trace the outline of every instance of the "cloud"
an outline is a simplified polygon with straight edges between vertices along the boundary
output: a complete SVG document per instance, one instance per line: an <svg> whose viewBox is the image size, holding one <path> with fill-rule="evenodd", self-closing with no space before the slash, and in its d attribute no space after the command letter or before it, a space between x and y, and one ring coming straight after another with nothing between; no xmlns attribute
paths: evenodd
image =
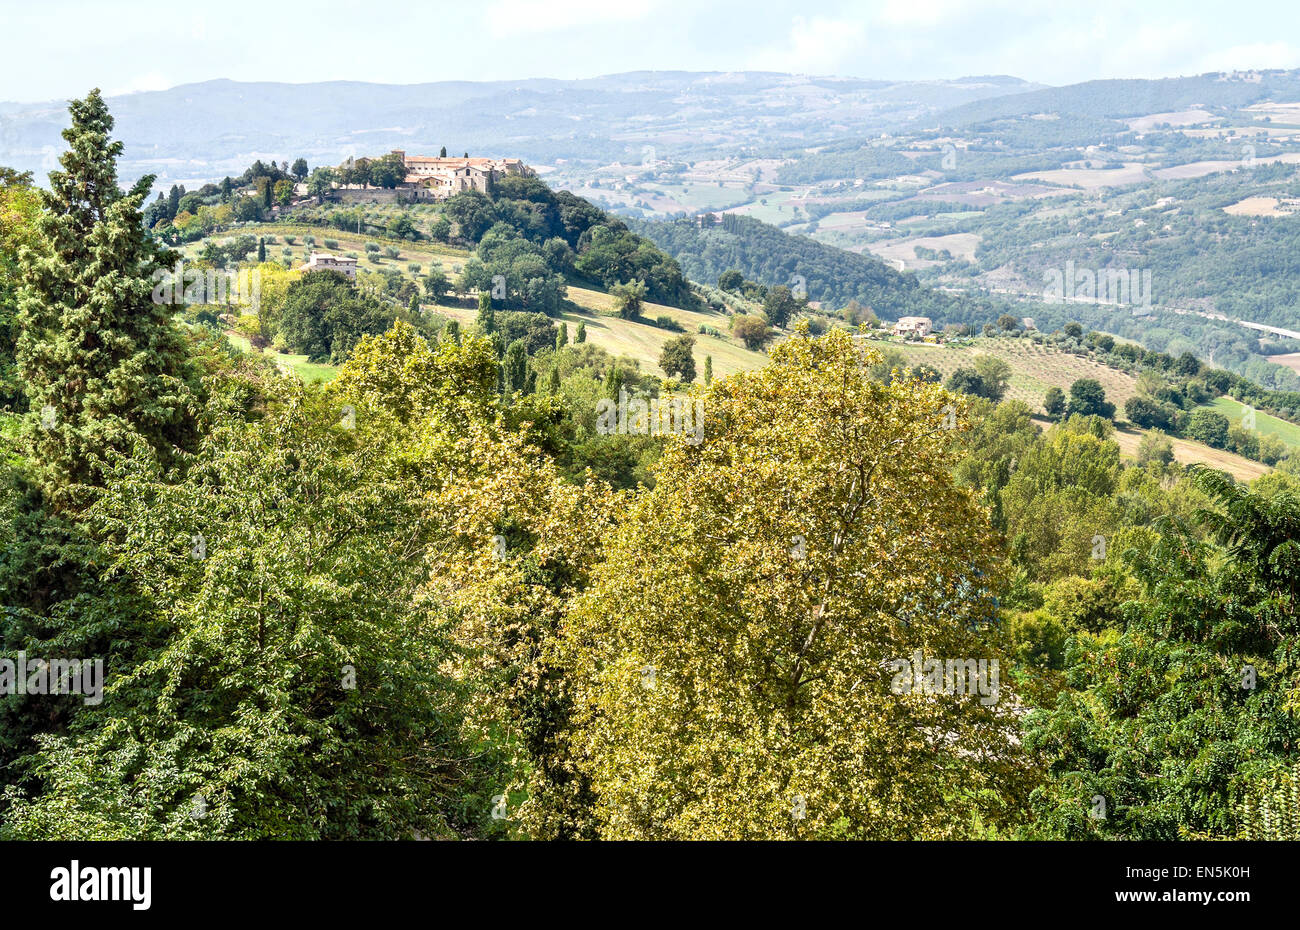
<svg viewBox="0 0 1300 930"><path fill-rule="evenodd" d="M936 26L945 24L971 11L972 3L967 0L887 0L875 14L875 20L890 27L907 26Z"/></svg>
<svg viewBox="0 0 1300 930"><path fill-rule="evenodd" d="M794 19L785 42L759 51L753 55L746 67L752 70L826 74L840 70L845 64L856 63L865 51L866 25L862 21L817 17L807 20L801 16Z"/></svg>
<svg viewBox="0 0 1300 930"><path fill-rule="evenodd" d="M488 30L496 37L566 31L580 27L639 21L654 13L661 4L658 0L549 0L543 3L532 0L496 0L486 8Z"/></svg>

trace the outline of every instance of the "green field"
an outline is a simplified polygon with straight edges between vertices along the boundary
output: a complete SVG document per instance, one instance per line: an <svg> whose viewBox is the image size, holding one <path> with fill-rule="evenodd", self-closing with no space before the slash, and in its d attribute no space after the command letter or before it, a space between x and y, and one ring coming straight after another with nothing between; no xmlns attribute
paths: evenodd
<svg viewBox="0 0 1300 930"><path fill-rule="evenodd" d="M310 362L304 354L286 354L268 350L263 353L275 360L282 369L293 372L304 382L322 381L328 382L338 375L338 366ZM232 345L245 352L255 351L246 337L229 330L226 335Z"/></svg>
<svg viewBox="0 0 1300 930"><path fill-rule="evenodd" d="M1256 411L1255 416L1257 430L1263 435L1274 435L1293 448L1300 448L1300 426L1291 423L1262 412ZM1231 398L1222 395L1206 406L1223 414L1234 424L1241 424L1247 406Z"/></svg>

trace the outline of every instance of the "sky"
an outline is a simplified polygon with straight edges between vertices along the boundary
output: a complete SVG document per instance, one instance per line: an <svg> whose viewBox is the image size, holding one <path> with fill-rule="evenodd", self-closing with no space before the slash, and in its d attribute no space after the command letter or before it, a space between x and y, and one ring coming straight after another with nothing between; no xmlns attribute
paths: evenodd
<svg viewBox="0 0 1300 930"><path fill-rule="evenodd" d="M762 70L894 80L946 79L972 75L1006 74L1055 86L1098 78L1175 76L1234 69L1300 67L1300 4L1294 0L1264 0L1248 4L1197 0L1091 0L1084 4L1050 0L634 0L486 0L392 4L226 0L215 4L147 1L0 0L0 20L8 41L0 65L0 102L63 100L97 86L110 96L213 79L301 82L352 80L404 84L448 80L507 80L539 77L580 78L633 70Z"/></svg>

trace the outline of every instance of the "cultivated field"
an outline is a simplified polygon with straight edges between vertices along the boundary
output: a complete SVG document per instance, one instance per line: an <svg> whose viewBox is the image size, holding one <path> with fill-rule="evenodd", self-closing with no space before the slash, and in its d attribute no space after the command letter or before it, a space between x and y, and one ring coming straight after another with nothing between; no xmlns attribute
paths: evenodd
<svg viewBox="0 0 1300 930"><path fill-rule="evenodd" d="M1237 216L1258 216L1277 217L1290 215L1290 211L1279 210L1279 202L1277 198L1261 196L1252 196L1223 208L1225 213Z"/></svg>
<svg viewBox="0 0 1300 930"><path fill-rule="evenodd" d="M1121 411L1127 399L1136 393L1136 380L1131 376L1088 358L1071 355L1046 346L1040 346L1027 339L1009 338L978 339L971 346L946 346L893 343L878 343L881 347L888 345L905 353L913 364L927 364L941 372L945 378L958 367L971 366L979 355L990 354L1003 359L1011 366L1013 372L1007 396L1025 402L1036 412L1042 412L1043 397L1048 387L1057 386L1067 393L1071 384L1080 378L1094 378L1104 387L1107 399Z"/></svg>
<svg viewBox="0 0 1300 930"><path fill-rule="evenodd" d="M1276 355L1269 357L1269 361L1286 367L1300 374L1300 353L1289 353L1291 354Z"/></svg>
<svg viewBox="0 0 1300 930"><path fill-rule="evenodd" d="M1145 132L1162 123L1175 127L1193 126L1215 119L1214 115L1206 110L1197 108L1173 112L1168 112L1151 114L1126 120L1130 128L1137 132Z"/></svg>
<svg viewBox="0 0 1300 930"><path fill-rule="evenodd" d="M974 261L975 251L980 242L980 236L972 233L957 233L941 236L925 237L876 243L866 247L874 254L887 260L903 260L909 269L928 267L942 262L918 258L916 248L920 247L939 251L947 250L954 258Z"/></svg>
<svg viewBox="0 0 1300 930"><path fill-rule="evenodd" d="M1147 179L1145 166L1139 163L1126 163L1122 168L1104 169L1078 168L1060 169L1016 175L1012 180L1023 181L1041 181L1068 186L1077 186L1088 190L1106 187L1121 186L1140 183Z"/></svg>

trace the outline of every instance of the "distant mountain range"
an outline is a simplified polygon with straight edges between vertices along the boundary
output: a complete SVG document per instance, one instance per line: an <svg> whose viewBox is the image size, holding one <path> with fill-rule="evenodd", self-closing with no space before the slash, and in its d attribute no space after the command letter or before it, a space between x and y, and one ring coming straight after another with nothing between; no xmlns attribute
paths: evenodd
<svg viewBox="0 0 1300 930"><path fill-rule="evenodd" d="M533 164L642 162L649 149L661 156L704 158L747 152L764 154L856 135L877 134L923 123L941 112L993 97L1033 91L1042 87L1010 76L988 76L929 82L895 82L757 72L634 72L581 80L537 80L386 85L344 81L306 84L252 83L218 80L109 98L118 137L127 144L120 170L124 181L153 172L164 186L179 182L191 186L242 172L255 159L283 161L305 156L310 164L335 164L348 156L381 154L394 148L434 153L444 145L452 152L519 156ZM42 104L0 104L0 163L41 174L53 168L63 145L59 132L68 122L65 101Z"/></svg>
<svg viewBox="0 0 1300 930"><path fill-rule="evenodd" d="M1043 88L965 103L940 115L940 121L944 126L963 127L987 121L1043 113L1099 119L1118 119L1179 110L1196 106L1240 108L1271 100L1295 100L1300 94L1300 70L1242 72L1230 74L1212 73L1198 76L1151 80L1137 79L1096 80L1068 86Z"/></svg>

